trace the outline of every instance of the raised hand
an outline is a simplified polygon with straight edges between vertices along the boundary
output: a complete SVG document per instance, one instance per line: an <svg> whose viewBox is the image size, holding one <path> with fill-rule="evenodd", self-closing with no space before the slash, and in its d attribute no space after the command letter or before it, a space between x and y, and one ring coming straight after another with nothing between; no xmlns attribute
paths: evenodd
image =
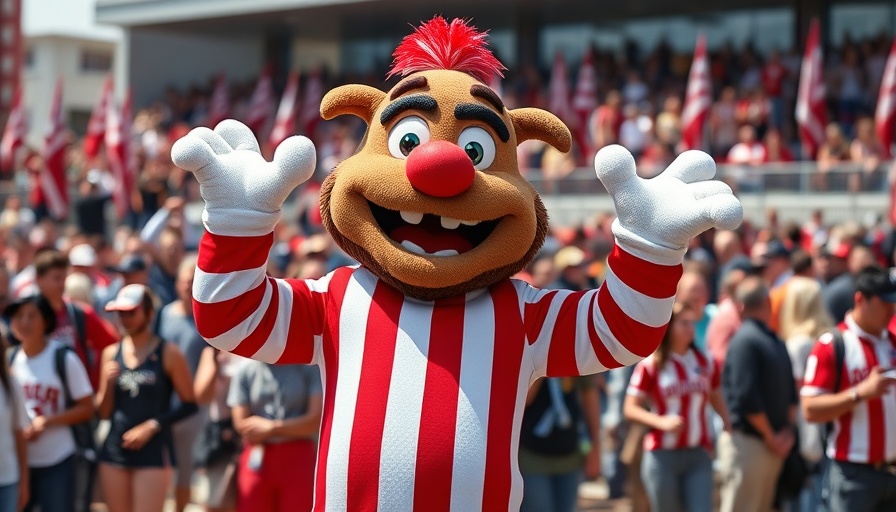
<svg viewBox="0 0 896 512"><path fill-rule="evenodd" d="M732 229L739 225L743 216L743 207L726 184L711 180L715 173L715 163L709 155L699 151L685 151L661 174L651 179L637 177L634 158L623 146L611 145L600 150L595 158L595 172L613 198L617 216L613 226L613 233L625 248L637 251L638 255L659 263L679 263L691 238L712 227Z"/></svg>
<svg viewBox="0 0 896 512"><path fill-rule="evenodd" d="M195 128L172 146L172 160L177 166L194 173L200 184L200 192L206 204L203 220L210 231L220 234L249 236L267 234L278 220L282 203L293 189L311 176L316 166L315 148L309 139L299 136L289 137L277 147L272 162L266 161L261 155L255 136L247 126L235 120L224 120L213 131L204 127Z"/></svg>

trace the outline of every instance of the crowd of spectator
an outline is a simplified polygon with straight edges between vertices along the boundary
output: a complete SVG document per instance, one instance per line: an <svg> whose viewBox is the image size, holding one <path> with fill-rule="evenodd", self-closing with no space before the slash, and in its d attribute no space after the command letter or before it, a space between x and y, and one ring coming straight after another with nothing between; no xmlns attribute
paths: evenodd
<svg viewBox="0 0 896 512"><path fill-rule="evenodd" d="M873 132L872 118L891 40L884 35L857 41L847 36L839 47L824 48L828 124L824 146L815 156L802 153L794 115L802 55L797 48L775 50L763 56L749 44L739 49L727 44L708 53L713 102L707 122L705 148L720 162L755 164L817 159L822 174L843 162L857 162L868 174L876 170L884 154ZM575 119L566 119L576 129L585 130L590 148L577 148L566 158L535 142L521 146L521 161L523 168L539 169L548 177L562 176L585 162L585 157L607 144L621 143L636 155L640 165L648 175L663 169L681 151L683 99L692 55L675 53L669 45L662 42L649 52L631 40L620 52L591 48L596 78L596 108L584 127ZM153 109L155 122L166 128L181 123L192 126L204 123L209 112L214 82L180 90L171 87ZM500 89L508 108L523 106L547 107L550 103L550 71L527 62L507 72ZM332 160L354 151L364 129L352 120L309 124L314 133L307 133L322 151L321 171L326 173ZM233 117L245 118L255 81L245 81L230 87ZM325 88L345 83L365 83L380 87L384 81L378 76L332 76L322 72ZM574 88L578 62L568 62L570 95ZM282 90L285 75L275 89Z"/></svg>

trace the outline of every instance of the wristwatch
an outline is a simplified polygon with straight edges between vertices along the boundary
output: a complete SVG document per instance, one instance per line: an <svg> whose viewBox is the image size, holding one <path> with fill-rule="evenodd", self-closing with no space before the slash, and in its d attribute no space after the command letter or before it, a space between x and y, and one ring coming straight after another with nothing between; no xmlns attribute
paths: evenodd
<svg viewBox="0 0 896 512"><path fill-rule="evenodd" d="M850 398L853 403L856 403L860 401L860 397L858 391L857 386L853 386L850 390Z"/></svg>

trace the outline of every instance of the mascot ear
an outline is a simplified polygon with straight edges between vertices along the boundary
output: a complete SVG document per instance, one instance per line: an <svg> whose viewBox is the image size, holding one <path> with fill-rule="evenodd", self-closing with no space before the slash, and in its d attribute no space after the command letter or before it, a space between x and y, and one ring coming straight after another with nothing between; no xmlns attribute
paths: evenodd
<svg viewBox="0 0 896 512"><path fill-rule="evenodd" d="M519 108L508 111L513 123L518 144L524 141L533 139L545 142L565 153L571 149L571 135L569 130L561 120L551 113L544 110L533 108Z"/></svg>
<svg viewBox="0 0 896 512"><path fill-rule="evenodd" d="M320 110L323 118L329 120L340 115L350 114L361 118L369 125L377 108L387 94L377 89L369 86L357 84L352 84L338 87L329 91L322 99Z"/></svg>

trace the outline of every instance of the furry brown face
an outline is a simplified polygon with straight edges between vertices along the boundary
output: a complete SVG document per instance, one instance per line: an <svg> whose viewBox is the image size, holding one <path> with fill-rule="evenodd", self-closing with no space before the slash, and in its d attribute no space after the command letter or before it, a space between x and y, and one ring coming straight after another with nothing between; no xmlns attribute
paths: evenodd
<svg viewBox="0 0 896 512"><path fill-rule="evenodd" d="M334 89L323 99L321 111L325 119L348 113L360 116L370 125L360 152L342 162L326 180L320 194L323 223L340 246L379 277L407 295L426 300L459 295L492 284L517 272L529 262L542 245L547 228L547 214L536 192L519 173L516 157L517 143L529 138L541 139L566 152L571 138L565 126L554 115L535 109L506 110L495 93L470 76L456 71L436 70L416 73L402 80L388 95L369 87L353 85Z"/></svg>

